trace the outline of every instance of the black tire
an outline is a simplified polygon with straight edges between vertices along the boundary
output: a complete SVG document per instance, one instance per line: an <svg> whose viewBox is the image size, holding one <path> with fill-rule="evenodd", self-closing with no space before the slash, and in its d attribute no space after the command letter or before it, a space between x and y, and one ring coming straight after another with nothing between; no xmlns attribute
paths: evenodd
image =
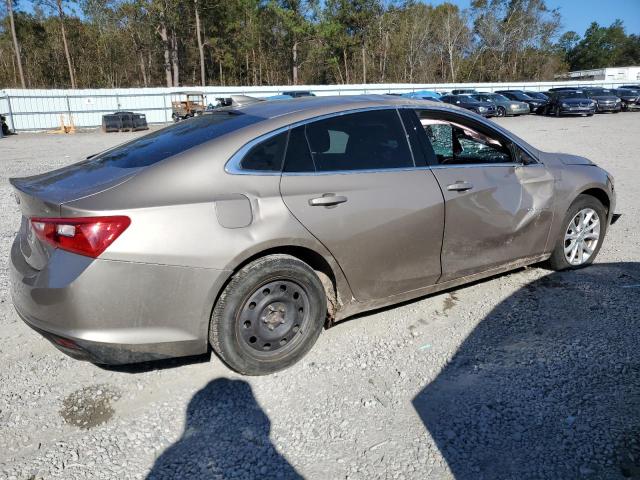
<svg viewBox="0 0 640 480"><path fill-rule="evenodd" d="M245 375L266 375L286 368L297 362L312 348L324 326L327 310L327 302L324 288L316 273L309 265L292 256L280 254L275 254L258 259L246 265L234 275L220 296L213 310L208 338L213 349L230 368Z"/></svg>
<svg viewBox="0 0 640 480"><path fill-rule="evenodd" d="M558 107L557 105L554 110L554 116L559 117L561 116L560 109L559 105Z"/></svg>
<svg viewBox="0 0 640 480"><path fill-rule="evenodd" d="M497 109L497 116L500 117L505 117L506 115L506 109L503 107L502 106L498 106Z"/></svg>
<svg viewBox="0 0 640 480"><path fill-rule="evenodd" d="M8 136L10 132L7 124L3 122L1 128L2 128L2 132L4 136Z"/></svg>
<svg viewBox="0 0 640 480"><path fill-rule="evenodd" d="M547 266L553 270L559 271L562 270L583 268L591 264L597 256L599 252L606 234L607 226L607 211L601 202L593 196L584 194L578 196L570 206L564 218L559 236L551 256L547 262ZM579 265L574 265L568 262L564 254L565 244L565 234L567 231L570 223L579 212L586 208L592 208L597 214L600 221L600 234L597 243L590 257L583 263Z"/></svg>

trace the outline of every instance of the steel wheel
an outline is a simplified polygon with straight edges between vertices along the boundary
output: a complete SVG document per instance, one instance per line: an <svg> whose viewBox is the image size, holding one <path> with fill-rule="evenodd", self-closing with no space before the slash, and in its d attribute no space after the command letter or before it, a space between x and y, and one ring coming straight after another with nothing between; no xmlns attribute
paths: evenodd
<svg viewBox="0 0 640 480"><path fill-rule="evenodd" d="M302 286L290 279L279 279L265 284L256 289L247 299L240 309L237 319L237 334L243 349L249 349L252 355L267 358L274 355L279 355L296 347L297 341L306 329L310 320L310 307L308 294Z"/></svg>
<svg viewBox="0 0 640 480"><path fill-rule="evenodd" d="M600 237L600 219L596 211L590 208L584 208L575 215L569 224L565 233L564 242L564 252L565 258L570 265L577 266L581 265L587 262L597 248Z"/></svg>

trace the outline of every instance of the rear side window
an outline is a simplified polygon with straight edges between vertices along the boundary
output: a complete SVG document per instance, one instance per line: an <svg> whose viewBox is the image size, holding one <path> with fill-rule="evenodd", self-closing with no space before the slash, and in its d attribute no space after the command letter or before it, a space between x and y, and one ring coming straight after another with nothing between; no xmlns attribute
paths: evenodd
<svg viewBox="0 0 640 480"><path fill-rule="evenodd" d="M284 132L267 139L253 147L243 158L240 163L241 170L281 172L282 162L288 132Z"/></svg>
<svg viewBox="0 0 640 480"><path fill-rule="evenodd" d="M304 125L293 130L287 151L285 172L322 172L388 169L413 167L414 164L403 127L395 110L379 110L341 115Z"/></svg>
<svg viewBox="0 0 640 480"><path fill-rule="evenodd" d="M132 141L92 158L85 163L89 165L102 166L115 168L132 169L146 167L230 132L258 122L265 119L259 117L231 111L208 114L181 122Z"/></svg>

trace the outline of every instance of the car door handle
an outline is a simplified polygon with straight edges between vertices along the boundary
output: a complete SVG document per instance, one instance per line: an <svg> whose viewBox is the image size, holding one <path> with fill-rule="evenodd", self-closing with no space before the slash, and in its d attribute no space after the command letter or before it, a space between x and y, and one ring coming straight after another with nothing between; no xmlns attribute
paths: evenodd
<svg viewBox="0 0 640 480"><path fill-rule="evenodd" d="M464 181L456 181L456 183L447 186L447 190L450 191L460 191L460 192L469 190L473 188L473 186L471 183Z"/></svg>
<svg viewBox="0 0 640 480"><path fill-rule="evenodd" d="M343 196L337 196L333 194L324 194L323 196L315 198L309 200L309 205L312 206L326 206L324 207L334 206L347 201L347 197Z"/></svg>

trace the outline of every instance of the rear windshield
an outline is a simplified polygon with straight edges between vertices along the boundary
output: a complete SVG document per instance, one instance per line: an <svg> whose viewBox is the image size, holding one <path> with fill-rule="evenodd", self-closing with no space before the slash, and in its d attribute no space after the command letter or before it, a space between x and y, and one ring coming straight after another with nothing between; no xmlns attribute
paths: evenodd
<svg viewBox="0 0 640 480"><path fill-rule="evenodd" d="M525 94L521 92L509 92L515 99L520 100L531 100L532 98L526 94Z"/></svg>
<svg viewBox="0 0 640 480"><path fill-rule="evenodd" d="M146 167L220 136L238 129L264 120L264 118L245 114L235 111L226 111L224 112L217 112L190 119L152 133L122 145L90 159L84 164L107 166L115 168L132 169Z"/></svg>
<svg viewBox="0 0 640 480"><path fill-rule="evenodd" d="M559 98L585 98L585 96L583 92L578 92L575 91L571 92L559 92L558 95Z"/></svg>

